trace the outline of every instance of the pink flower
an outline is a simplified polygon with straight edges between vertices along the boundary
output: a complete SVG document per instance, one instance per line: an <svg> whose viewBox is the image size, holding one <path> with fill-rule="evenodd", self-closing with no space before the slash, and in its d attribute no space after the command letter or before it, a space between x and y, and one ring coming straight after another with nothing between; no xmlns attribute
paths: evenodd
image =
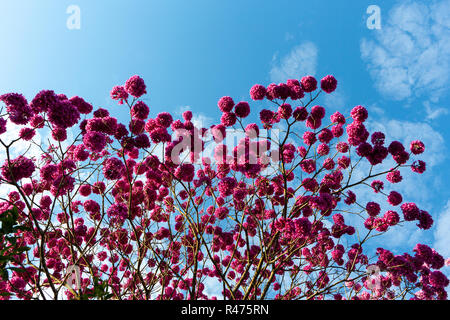
<svg viewBox="0 0 450 320"><path fill-rule="evenodd" d="M302 137L305 144L309 146L314 144L317 140L315 133L309 131L305 131Z"/></svg>
<svg viewBox="0 0 450 320"><path fill-rule="evenodd" d="M343 225L345 224L344 217L340 214L334 214L332 218L333 218L334 223L338 225Z"/></svg>
<svg viewBox="0 0 450 320"><path fill-rule="evenodd" d="M108 208L107 213L108 217L114 222L122 223L127 219L129 215L127 206L123 203L114 203Z"/></svg>
<svg viewBox="0 0 450 320"><path fill-rule="evenodd" d="M131 95L136 98L138 98L147 93L146 88L146 86L143 79L136 75L134 75L127 80L124 87L127 93Z"/></svg>
<svg viewBox="0 0 450 320"><path fill-rule="evenodd" d="M52 131L52 138L57 141L65 141L67 138L67 130L63 128L57 127L55 127Z"/></svg>
<svg viewBox="0 0 450 320"><path fill-rule="evenodd" d="M349 149L349 147L347 143L345 142L338 142L336 145L336 149L341 153L347 153Z"/></svg>
<svg viewBox="0 0 450 320"><path fill-rule="evenodd" d="M91 213L96 213L100 212L100 206L96 201L89 199L90 200L86 200L83 204L83 206L86 212Z"/></svg>
<svg viewBox="0 0 450 320"><path fill-rule="evenodd" d="M289 119L292 114L292 110L291 105L285 103L280 106L278 110L278 113L282 119Z"/></svg>
<svg viewBox="0 0 450 320"><path fill-rule="evenodd" d="M31 118L29 123L32 127L37 129L39 128L43 128L44 126L44 119L43 117L39 115L36 115Z"/></svg>
<svg viewBox="0 0 450 320"><path fill-rule="evenodd" d="M368 113L366 109L362 106L358 105L351 110L351 116L355 121L364 122L368 117Z"/></svg>
<svg viewBox="0 0 450 320"><path fill-rule="evenodd" d="M103 133L90 131L83 136L83 142L87 149L93 152L97 152L98 153L102 151L105 147L107 143L105 135Z"/></svg>
<svg viewBox="0 0 450 320"><path fill-rule="evenodd" d="M310 115L306 120L306 126L312 129L318 129L322 124L322 123L321 119L319 119L315 118Z"/></svg>
<svg viewBox="0 0 450 320"><path fill-rule="evenodd" d="M389 154L390 152L393 156L401 154L405 149L403 145L403 144L398 141L392 141L389 146L388 148Z"/></svg>
<svg viewBox="0 0 450 320"><path fill-rule="evenodd" d="M236 123L237 119L236 114L231 112L224 112L222 115L221 119L221 123L225 126L228 127L232 126Z"/></svg>
<svg viewBox="0 0 450 320"><path fill-rule="evenodd" d="M74 188L75 180L72 176L68 175L59 175L53 182L51 186L51 190L50 190L53 195L53 196L57 197L67 193L68 192L72 191Z"/></svg>
<svg viewBox="0 0 450 320"><path fill-rule="evenodd" d="M124 103L124 101L126 101L128 97L128 93L127 92L123 86L115 86L111 91L110 95L113 100L118 100L120 105Z"/></svg>
<svg viewBox="0 0 450 320"><path fill-rule="evenodd" d="M166 128L158 127L151 131L150 133L150 137L153 143L158 144L156 143L165 142L170 142L171 138L170 134L168 133Z"/></svg>
<svg viewBox="0 0 450 320"><path fill-rule="evenodd" d="M401 205L401 209L403 213L405 221L412 221L418 218L420 212L418 208L415 203L405 203Z"/></svg>
<svg viewBox="0 0 450 320"><path fill-rule="evenodd" d="M161 112L163 113L159 113L156 118L156 122L161 126L167 128L169 128L171 124L173 121L173 119L170 113L166 112Z"/></svg>
<svg viewBox="0 0 450 320"><path fill-rule="evenodd" d="M220 194L222 197L226 197L232 194L233 193L233 189L236 187L237 183L236 179L235 179L231 177L225 177L227 178L223 178L218 184L218 187Z"/></svg>
<svg viewBox="0 0 450 320"><path fill-rule="evenodd" d="M337 163L339 167L339 168L344 169L348 168L350 164L351 161L349 157L345 156L340 156L342 157L338 158Z"/></svg>
<svg viewBox="0 0 450 320"><path fill-rule="evenodd" d="M22 94L14 93L7 93L9 94L4 94L0 96L0 101L4 102L7 107L6 109L8 113L10 121L18 125L23 125L27 124L30 119L33 115L33 112L26 99Z"/></svg>
<svg viewBox="0 0 450 320"><path fill-rule="evenodd" d="M400 218L397 212L390 210L384 214L383 219L388 225L393 226L397 224L400 220Z"/></svg>
<svg viewBox="0 0 450 320"><path fill-rule="evenodd" d="M52 164L45 164L40 170L40 178L46 182L50 182L55 179L56 179L58 172L58 168L56 165Z"/></svg>
<svg viewBox="0 0 450 320"><path fill-rule="evenodd" d="M388 196L387 199L388 203L392 205L392 206L396 206L400 204L403 200L401 194L395 191L391 191Z"/></svg>
<svg viewBox="0 0 450 320"><path fill-rule="evenodd" d="M374 180L373 182L372 180L371 186L375 193L377 193L384 189L384 183L382 181L378 180Z"/></svg>
<svg viewBox="0 0 450 320"><path fill-rule="evenodd" d="M367 157L371 155L373 151L373 150L372 146L368 143L366 142L362 142L364 143L359 144L357 148L356 147L356 152L359 156L363 157Z"/></svg>
<svg viewBox="0 0 450 320"><path fill-rule="evenodd" d="M234 102L232 98L228 96L223 96L218 102L218 106L220 110L221 111L225 113L226 112L231 112L234 106Z"/></svg>
<svg viewBox="0 0 450 320"><path fill-rule="evenodd" d="M54 91L52 90L42 90L37 94L31 102L30 105L34 113L47 112L53 105L57 103L58 99L58 98Z"/></svg>
<svg viewBox="0 0 450 320"><path fill-rule="evenodd" d="M290 89L290 97L292 100L296 100L300 99L304 97L304 91L299 81L295 79L288 79L286 83Z"/></svg>
<svg viewBox="0 0 450 320"><path fill-rule="evenodd" d="M287 84L281 83L277 85L272 87L272 93L273 97L285 100L289 97L291 93L291 89L290 88Z"/></svg>
<svg viewBox="0 0 450 320"><path fill-rule="evenodd" d="M91 186L87 184L85 184L80 186L79 191L80 195L84 196L85 197L89 196L91 193Z"/></svg>
<svg viewBox="0 0 450 320"><path fill-rule="evenodd" d="M235 112L236 116L242 118L246 118L250 113L250 107L248 103L244 101L241 101L235 105Z"/></svg>
<svg viewBox="0 0 450 320"><path fill-rule="evenodd" d="M370 216L364 221L364 226L366 229L371 230L375 228L376 227L375 222L375 218Z"/></svg>
<svg viewBox="0 0 450 320"><path fill-rule="evenodd" d="M362 122L356 121L355 121L346 127L346 129L348 136L348 141L350 145L357 146L362 143L366 141L369 135L369 134Z"/></svg>
<svg viewBox="0 0 450 320"><path fill-rule="evenodd" d="M319 186L317 181L315 179L309 178L305 178L302 182L302 186L303 186L305 190L313 192L315 192L318 186Z"/></svg>
<svg viewBox="0 0 450 320"><path fill-rule="evenodd" d="M185 121L191 121L191 120L193 116L192 112L190 110L186 110L188 111L183 112L182 116Z"/></svg>
<svg viewBox="0 0 450 320"><path fill-rule="evenodd" d="M89 156L89 152L85 150L84 144L83 146L82 144L75 147L74 150L73 157L74 155L74 160L79 161L83 161L87 160Z"/></svg>
<svg viewBox="0 0 450 320"><path fill-rule="evenodd" d="M375 202L368 202L366 206L366 209L369 215L370 216L374 217L378 215L379 214L381 209L379 204Z"/></svg>
<svg viewBox="0 0 450 320"><path fill-rule="evenodd" d="M0 118L0 134L2 134L6 132L7 130L6 124L7 126L7 120L3 118Z"/></svg>
<svg viewBox="0 0 450 320"><path fill-rule="evenodd" d="M12 287L16 292L16 290L20 291L24 289L26 285L26 283L22 278L18 277L13 277L10 281Z"/></svg>
<svg viewBox="0 0 450 320"><path fill-rule="evenodd" d="M253 100L262 100L265 98L266 94L266 89L264 86L257 84L255 84L250 90L250 95Z"/></svg>
<svg viewBox="0 0 450 320"><path fill-rule="evenodd" d="M347 191L347 196L344 201L347 205L350 205L356 202L356 195L350 190Z"/></svg>
<svg viewBox="0 0 450 320"><path fill-rule="evenodd" d="M326 144L330 143L333 138L333 134L329 129L325 128L321 130L318 136L318 138L321 142Z"/></svg>
<svg viewBox="0 0 450 320"><path fill-rule="evenodd" d="M104 133L109 135L114 134L117 127L117 120L114 118L106 117L108 118L94 118L87 120L87 125L86 123L85 130L88 131L94 131Z"/></svg>
<svg viewBox="0 0 450 320"><path fill-rule="evenodd" d="M31 128L22 128L19 133L19 137L24 140L27 141L31 140L35 135L35 130Z"/></svg>
<svg viewBox="0 0 450 320"><path fill-rule="evenodd" d="M431 263L433 256L433 251L428 245L417 243L413 250L416 254L416 256L421 258L422 259L427 263Z"/></svg>
<svg viewBox="0 0 450 320"><path fill-rule="evenodd" d="M327 170L333 170L335 166L335 163L333 159L332 158L328 158L324 160L323 164L323 168L325 168Z"/></svg>
<svg viewBox="0 0 450 320"><path fill-rule="evenodd" d="M141 133L134 138L134 143L137 148L141 148L141 149L150 147L150 142L149 138L145 133Z"/></svg>
<svg viewBox="0 0 450 320"><path fill-rule="evenodd" d="M296 121L305 121L308 117L308 112L306 108L307 107L297 107L293 112L293 116Z"/></svg>
<svg viewBox="0 0 450 320"><path fill-rule="evenodd" d="M145 121L140 119L134 118L130 121L129 126L130 127L128 127L131 133L138 135L142 133L144 131L145 127Z"/></svg>
<svg viewBox="0 0 450 320"><path fill-rule="evenodd" d="M336 90L337 84L337 80L331 75L326 75L321 81L321 86L322 90L329 94L330 93L331 93Z"/></svg>
<svg viewBox="0 0 450 320"><path fill-rule="evenodd" d="M341 124L336 125L332 126L332 127L331 131L334 137L338 137L337 138L342 136L344 132L343 127Z"/></svg>
<svg viewBox="0 0 450 320"><path fill-rule="evenodd" d="M214 214L219 220L223 220L224 219L228 216L229 210L225 207L220 207L215 210Z"/></svg>
<svg viewBox="0 0 450 320"><path fill-rule="evenodd" d="M335 113L330 116L330 118L331 122L341 124L345 124L346 121L345 116L340 113L341 112L336 111Z"/></svg>
<svg viewBox="0 0 450 320"><path fill-rule="evenodd" d="M92 187L92 192L95 194L103 194L105 192L106 188L106 186L104 182L100 181L96 182L95 182Z"/></svg>
<svg viewBox="0 0 450 320"><path fill-rule="evenodd" d="M114 157L113 157L106 159L103 165L103 173L106 179L111 180L116 180L120 179L125 172L125 166L122 161Z"/></svg>
<svg viewBox="0 0 450 320"><path fill-rule="evenodd" d="M80 113L76 107L68 100L58 100L57 103L51 106L50 107L47 113L48 119L54 126L66 129L75 125L79 121L80 117Z"/></svg>
<svg viewBox="0 0 450 320"><path fill-rule="evenodd" d="M266 89L266 98L271 101L277 98L275 95L274 89L275 89L277 85L274 83L272 83L268 85Z"/></svg>
<svg viewBox="0 0 450 320"><path fill-rule="evenodd" d="M415 160L411 166L412 171L417 173L422 174L426 169L426 164L425 162L421 160L417 160L416 162Z"/></svg>
<svg viewBox="0 0 450 320"><path fill-rule="evenodd" d="M420 211L417 218L419 222L420 223L416 225L420 228L426 230L430 229L433 224L433 220L430 214L427 212L423 210L420 210Z"/></svg>
<svg viewBox="0 0 450 320"><path fill-rule="evenodd" d="M301 83L302 87L305 92L312 92L316 90L317 88L317 80L312 76L306 76L301 79Z"/></svg>
<svg viewBox="0 0 450 320"><path fill-rule="evenodd" d="M323 143L321 144L317 147L317 153L322 156L324 156L328 154L329 152L329 146L327 144Z"/></svg>
<svg viewBox="0 0 450 320"><path fill-rule="evenodd" d="M316 105L311 108L310 116L314 118L315 120L322 119L325 117L326 112L324 107L317 105Z"/></svg>
<svg viewBox="0 0 450 320"><path fill-rule="evenodd" d="M436 288L444 288L448 286L449 285L449 281L448 279L442 272L438 271L434 271L429 275L429 279L430 285Z"/></svg>
<svg viewBox="0 0 450 320"><path fill-rule="evenodd" d="M393 156L393 158L397 163L398 164L402 165L406 163L409 159L409 153L404 150L398 154Z"/></svg>
<svg viewBox="0 0 450 320"><path fill-rule="evenodd" d="M306 159L302 161L300 165L303 171L307 173L311 173L315 171L316 169L316 165L315 160L311 159Z"/></svg>
<svg viewBox="0 0 450 320"><path fill-rule="evenodd" d="M246 126L245 131L246 136L250 138L255 138L259 136L259 128L257 124L255 123L251 123Z"/></svg>
<svg viewBox="0 0 450 320"><path fill-rule="evenodd" d="M24 178L28 178L32 175L35 170L35 166L32 160L27 158L23 156L19 156L8 163L7 159L1 168L2 177L6 180L11 181L18 181Z"/></svg>
<svg viewBox="0 0 450 320"><path fill-rule="evenodd" d="M416 140L411 142L410 147L411 152L416 155L419 154L423 153L425 150L425 146L423 142L418 140Z"/></svg>
<svg viewBox="0 0 450 320"><path fill-rule="evenodd" d="M78 96L74 96L69 100L78 110L81 114L88 114L93 111L93 106L85 101L84 99Z"/></svg>
<svg viewBox="0 0 450 320"><path fill-rule="evenodd" d="M53 202L50 196L43 196L40 201L40 203L41 207L45 208L49 208Z"/></svg>
<svg viewBox="0 0 450 320"><path fill-rule="evenodd" d="M222 141L226 136L226 127L222 124L217 124L219 125L214 125L211 129L211 133L213 137L215 142L218 143Z"/></svg>
<svg viewBox="0 0 450 320"><path fill-rule="evenodd" d="M140 101L139 101L133 105L131 109L131 116L135 118L137 118L143 120L147 119L147 118L149 114L149 108L144 102Z"/></svg>
<svg viewBox="0 0 450 320"><path fill-rule="evenodd" d="M385 140L385 136L384 133L380 132L374 132L371 137L371 142L375 145L383 145Z"/></svg>
<svg viewBox="0 0 450 320"><path fill-rule="evenodd" d="M195 175L195 169L193 165L191 164L181 164L175 171L175 176L179 179L185 182L191 182L193 179Z"/></svg>
<svg viewBox="0 0 450 320"><path fill-rule="evenodd" d="M386 178L389 182L394 183L398 183L402 181L402 177L399 170L392 170L391 168L392 172L391 170L388 174L387 172Z"/></svg>

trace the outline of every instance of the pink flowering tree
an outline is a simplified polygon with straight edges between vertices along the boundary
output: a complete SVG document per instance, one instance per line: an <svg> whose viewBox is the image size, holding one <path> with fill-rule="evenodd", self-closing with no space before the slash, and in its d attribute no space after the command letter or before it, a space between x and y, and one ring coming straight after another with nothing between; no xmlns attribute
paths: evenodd
<svg viewBox="0 0 450 320"><path fill-rule="evenodd" d="M336 111L327 117L325 108L314 103L319 95L333 92L338 84L334 76L326 76L319 83L311 75L284 83L252 86L250 93L253 105L264 103L264 107L252 113L248 101L235 103L231 97L222 97L217 103L222 115L219 123L206 128L194 124L192 112L186 111L179 120L166 111L153 116L143 98L147 91L143 78L134 75L123 85L112 88L111 97L120 105L109 110L96 108L79 96L69 97L49 90L40 91L29 103L22 94L10 93L1 95L0 142L2 149L0 188L5 191L0 201L0 299L353 299L446 299L449 281L440 270L445 264L445 258L425 244L418 244L406 253L395 253L385 248L370 249L369 242L401 224L416 224L417 228L429 229L433 222L431 215L395 190L405 169L422 175L426 167L420 156L425 150L424 143L416 140L405 146L399 141L387 141L384 132L369 133L365 125L369 112L358 105L346 116ZM364 188L367 195L377 195L382 201L361 202L355 188ZM17 135L7 141L4 136L13 128L21 128ZM120 122L113 114L130 115L125 123ZM382 169L381 163L388 164L389 170Z"/></svg>

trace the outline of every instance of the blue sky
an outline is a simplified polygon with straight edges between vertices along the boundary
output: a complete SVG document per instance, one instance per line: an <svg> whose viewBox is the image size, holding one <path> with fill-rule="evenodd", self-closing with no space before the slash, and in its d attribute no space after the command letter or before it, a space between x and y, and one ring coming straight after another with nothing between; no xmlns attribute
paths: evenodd
<svg viewBox="0 0 450 320"><path fill-rule="evenodd" d="M367 107L371 118L370 127L390 131L390 139L397 139L406 143L421 138L428 147L423 159L427 160L428 170L422 177L408 176L402 190L407 201L417 201L420 207L430 212L435 220L434 229L418 233L413 226L401 234L390 238L393 246L410 250L413 242L422 241L436 246L446 257L450 256L448 228L450 224L450 188L446 187L450 177L448 141L450 137L450 97L448 93L450 68L450 1L331 1L206 1L159 1L53 0L0 2L0 30L2 42L0 53L0 92L22 92L30 101L40 89L51 89L69 96L80 95L97 107L105 107L117 115L121 109L108 95L114 85L123 84L131 75L138 74L145 79L149 94L147 98L152 114L168 110L176 113L187 107L211 121L221 116L216 104L220 96L229 95L238 100L249 100L248 91L254 83L267 84L310 74L320 77L333 73L338 80L338 91L319 101L330 112L337 110L347 113L353 106L361 104ZM70 4L80 7L81 26L79 30L69 30L65 24L70 15L65 12ZM367 29L366 21L369 17L366 10L370 4L380 7L381 30Z"/></svg>

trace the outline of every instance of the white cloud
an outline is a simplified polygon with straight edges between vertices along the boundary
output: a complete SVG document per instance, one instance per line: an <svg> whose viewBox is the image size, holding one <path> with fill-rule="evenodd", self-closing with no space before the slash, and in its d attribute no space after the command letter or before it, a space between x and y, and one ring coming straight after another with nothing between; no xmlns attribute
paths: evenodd
<svg viewBox="0 0 450 320"><path fill-rule="evenodd" d="M291 33L290 32L286 32L285 35L285 41L289 41L294 39L294 35Z"/></svg>
<svg viewBox="0 0 450 320"><path fill-rule="evenodd" d="M433 120L438 118L442 115L445 115L449 113L449 110L445 108L441 107L434 108L429 101L426 101L422 104L424 105L427 116L426 119L429 120Z"/></svg>
<svg viewBox="0 0 450 320"><path fill-rule="evenodd" d="M271 81L278 83L279 82L284 82L288 79L297 79L307 75L312 75L316 74L318 49L314 43L310 42L305 42L295 47L285 56L278 63L278 59L274 56L274 64L270 72Z"/></svg>
<svg viewBox="0 0 450 320"><path fill-rule="evenodd" d="M385 110L381 108L376 105L372 105L368 107L369 113L373 113L380 117L385 115Z"/></svg>
<svg viewBox="0 0 450 320"><path fill-rule="evenodd" d="M434 246L437 251L446 258L450 257L450 234L449 230L450 222L450 199L446 205L444 210L439 216L435 223L436 228L434 236L435 236L435 241Z"/></svg>
<svg viewBox="0 0 450 320"><path fill-rule="evenodd" d="M326 94L324 97L324 102L326 106L330 109L335 110L339 110L341 111L346 109L346 98L342 90L338 84L338 88L335 91L330 94Z"/></svg>
<svg viewBox="0 0 450 320"><path fill-rule="evenodd" d="M384 95L395 100L401 100L420 97L427 99L434 103L438 102L440 97L444 95L448 86L450 66L450 0L445 0L428 5L423 3L407 1L396 6L389 12L389 17L381 30L374 32L376 39L369 39L363 38L360 45L361 54L375 83L376 88ZM439 115L443 114L443 109L434 109L429 106L426 110L430 119Z"/></svg>

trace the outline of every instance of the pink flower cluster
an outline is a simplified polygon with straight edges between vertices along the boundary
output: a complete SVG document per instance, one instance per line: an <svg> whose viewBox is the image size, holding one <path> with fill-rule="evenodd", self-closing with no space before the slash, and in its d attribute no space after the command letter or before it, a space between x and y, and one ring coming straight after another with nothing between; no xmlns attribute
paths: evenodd
<svg viewBox="0 0 450 320"><path fill-rule="evenodd" d="M142 99L147 90L144 80L136 75L111 90L111 98L129 110L129 120L123 124L106 108L96 108L78 96L70 98L47 89L39 92L29 105L24 96L14 93L2 95L0 99L6 106L7 115L0 118L0 135L6 132L8 121L23 126L18 137L19 143L31 143L39 129L50 127L54 141L67 141L69 127L80 131L66 149L53 145L43 147L40 160L23 155L2 161L1 182L15 188L0 203L0 215L16 207L21 228L15 230L16 246L9 247L6 238L0 238L0 248L11 247L12 257L6 264L8 276L0 279L0 299L34 299L44 293L58 297L61 289L68 299L205 299L210 299L208 283L219 282L223 296L228 299L393 299L402 295L410 299L448 299L445 288L450 284L442 269L446 264L444 257L425 244L417 244L412 253L396 254L384 248L376 249L376 259L366 241L376 235L397 230L399 224L413 223L425 231L432 227L433 216L391 188L403 181L402 170L406 167L417 173L423 173L427 167L423 160L413 158L425 152L425 144L417 139L409 143L409 151L401 141L389 141L389 132L368 132L365 124L369 115L363 106L353 107L348 118L338 111L326 117L327 110L314 102L321 93L329 94L337 90L337 80L330 74L318 81L312 76L288 80L284 83L252 86L249 95L255 105L226 96L219 99L220 121L208 129L196 126L192 111L185 111L179 119L167 111L152 115L150 108ZM64 285L70 265L80 268L80 287L71 291ZM369 194L386 200L361 202L354 191L355 186L368 187ZM361 161L370 164L371 172L361 179L352 173ZM265 135L262 129L270 129L279 123L286 129L277 137ZM233 146L227 144L227 135L233 127L242 135ZM354 217L362 218L365 226L359 231L351 223ZM368 267L375 267L380 271L375 280L367 274ZM259 118L259 123L251 122L252 110ZM380 169L380 163L389 163L387 172ZM258 102L268 103L255 113ZM211 158L203 152L212 146Z"/></svg>

